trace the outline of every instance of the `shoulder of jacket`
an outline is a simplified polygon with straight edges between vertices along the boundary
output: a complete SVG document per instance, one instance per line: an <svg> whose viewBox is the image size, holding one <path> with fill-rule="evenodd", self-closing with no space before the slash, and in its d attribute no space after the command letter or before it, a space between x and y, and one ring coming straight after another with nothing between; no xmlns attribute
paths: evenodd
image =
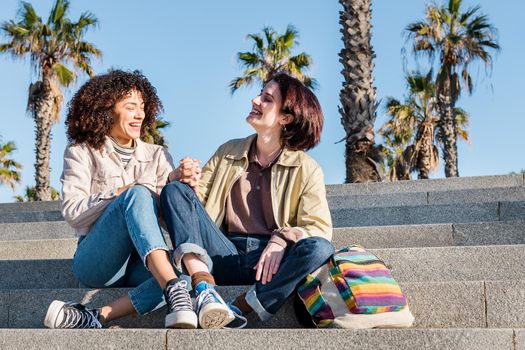
<svg viewBox="0 0 525 350"><path fill-rule="evenodd" d="M301 167L303 174L307 177L308 177L312 176L315 172L319 172L319 170L322 174L322 169L318 163L315 159L305 152L299 150L300 154L298 156L299 160L300 158Z"/></svg>
<svg viewBox="0 0 525 350"><path fill-rule="evenodd" d="M73 156L77 155L86 154L92 151L90 146L85 143L81 143L79 144L71 144L67 145L65 150L64 153L66 155L73 155Z"/></svg>
<svg viewBox="0 0 525 350"><path fill-rule="evenodd" d="M245 149L249 148L253 139L256 135L252 135L242 138L232 139L224 143L218 147L217 152L219 154L236 153L234 154L240 153L244 153Z"/></svg>

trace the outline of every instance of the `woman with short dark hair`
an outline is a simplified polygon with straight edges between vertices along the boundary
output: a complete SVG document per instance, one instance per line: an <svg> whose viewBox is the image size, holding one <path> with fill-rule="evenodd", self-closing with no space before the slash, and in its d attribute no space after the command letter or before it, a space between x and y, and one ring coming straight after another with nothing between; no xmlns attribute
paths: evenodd
<svg viewBox="0 0 525 350"><path fill-rule="evenodd" d="M44 324L50 328L102 328L102 323L135 313L142 315L164 304L165 299L171 306L177 298L190 298L184 281L177 281L178 290L169 283L177 278L158 219L158 197L165 184L180 177L181 167L173 170L171 157L164 147L145 143L140 140L141 133L155 122L156 118L163 109L155 89L141 73L113 70L106 74L94 77L84 84L74 96L70 103L66 121L69 144L64 152L64 166L61 178L62 186L62 215L74 229L79 241L73 261L73 272L84 285L97 288L114 287L135 287L122 297L97 310L75 303L66 303L56 300L49 305ZM168 312L165 322L166 327L196 328L197 322L191 303L184 305L179 304L178 314ZM196 173L195 178L187 177L183 180L192 185L200 174Z"/></svg>
<svg viewBox="0 0 525 350"><path fill-rule="evenodd" d="M161 194L161 204L168 230L174 246L174 264L192 277L192 286L196 293L196 311L200 325L204 328L216 328L228 325L241 328L246 322L245 314L255 311L262 320L268 320L283 304L306 275L325 263L334 251L331 243L332 227L326 196L322 170L316 162L304 152L318 144L323 124L323 115L318 101L314 94L298 80L285 74L279 74L265 85L260 95L252 99L252 110L245 120L255 129L256 134L243 139L232 140L220 146L202 170L200 181L193 189L177 181L167 184ZM249 291L239 296L230 304L225 303L214 288L216 283L222 285L251 284ZM176 304L174 312L179 312Z"/></svg>

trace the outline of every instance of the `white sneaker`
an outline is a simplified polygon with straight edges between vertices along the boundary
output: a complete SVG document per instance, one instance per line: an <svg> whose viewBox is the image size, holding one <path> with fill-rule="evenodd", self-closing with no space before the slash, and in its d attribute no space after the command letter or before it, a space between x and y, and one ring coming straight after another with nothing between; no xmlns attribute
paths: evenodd
<svg viewBox="0 0 525 350"><path fill-rule="evenodd" d="M235 316L228 306L220 296L215 289L211 288L202 291L197 297L195 301L195 308L198 315L199 323L202 329L217 328L222 328L235 319Z"/></svg>
<svg viewBox="0 0 525 350"><path fill-rule="evenodd" d="M193 329L197 328L197 316L193 309L193 305L189 293L186 288L187 284L186 280L180 280L178 279L167 285L164 292L166 301L168 305L168 312L165 319L165 327L170 328Z"/></svg>
<svg viewBox="0 0 525 350"><path fill-rule="evenodd" d="M70 302L66 303L55 299L49 306L44 320L44 324L47 328L56 329L77 329L98 328L102 328L102 324L99 320L99 314L98 310L87 308L84 305Z"/></svg>

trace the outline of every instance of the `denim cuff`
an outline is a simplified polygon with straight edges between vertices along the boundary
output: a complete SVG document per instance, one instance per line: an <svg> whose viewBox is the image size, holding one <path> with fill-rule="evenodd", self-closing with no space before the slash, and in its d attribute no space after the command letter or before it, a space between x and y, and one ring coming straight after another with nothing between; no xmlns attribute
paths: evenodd
<svg viewBox="0 0 525 350"><path fill-rule="evenodd" d="M161 298L161 301L156 305L147 305L148 303L141 302L144 298L140 295L145 292L152 287L156 287L157 283L154 278L150 278L150 279L146 281L137 287L133 289L128 291L128 296L135 310L140 317L163 306L166 304L164 298Z"/></svg>
<svg viewBox="0 0 525 350"><path fill-rule="evenodd" d="M149 255L151 253L156 250L163 250L167 252L169 256L170 249L165 245L164 246L160 245L162 246L155 246L146 251L142 259L145 267L149 272L149 269L147 265L147 258Z"/></svg>
<svg viewBox="0 0 525 350"><path fill-rule="evenodd" d="M266 311L260 302L257 298L256 291L256 285L252 285L248 291L247 292L245 298L246 301L252 308L257 314L262 321L267 321L273 317L273 315Z"/></svg>
<svg viewBox="0 0 525 350"><path fill-rule="evenodd" d="M206 264L210 272L212 271L213 267L213 263L211 259L207 253L205 249L193 243L183 243L178 246L175 250L173 256L173 262L176 269L183 272L183 273L187 274L186 268L182 264L182 259L185 254L191 253L196 255L200 260Z"/></svg>

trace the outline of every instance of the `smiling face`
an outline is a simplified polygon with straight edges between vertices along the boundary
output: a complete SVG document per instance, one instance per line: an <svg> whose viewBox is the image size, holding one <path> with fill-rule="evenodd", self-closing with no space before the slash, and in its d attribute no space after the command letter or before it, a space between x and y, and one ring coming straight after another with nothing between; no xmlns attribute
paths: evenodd
<svg viewBox="0 0 525 350"><path fill-rule="evenodd" d="M124 146L130 146L133 144L133 140L139 138L141 133L141 127L145 116L144 109L144 103L141 93L133 89L128 95L116 103L113 110L114 119L110 134L118 143Z"/></svg>
<svg viewBox="0 0 525 350"><path fill-rule="evenodd" d="M258 133L263 132L273 132L280 133L281 131L282 125L287 123L289 117L281 112L282 102L282 98L279 86L276 82L271 81L265 85L260 95L252 99L252 109L246 119L246 120Z"/></svg>

